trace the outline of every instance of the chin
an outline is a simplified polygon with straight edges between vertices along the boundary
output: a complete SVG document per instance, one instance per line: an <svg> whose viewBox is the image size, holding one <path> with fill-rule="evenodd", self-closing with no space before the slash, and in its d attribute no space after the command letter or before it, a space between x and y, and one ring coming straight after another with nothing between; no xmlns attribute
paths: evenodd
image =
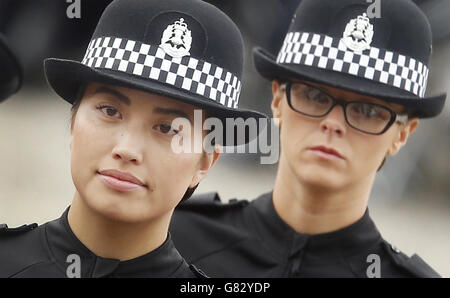
<svg viewBox="0 0 450 298"><path fill-rule="evenodd" d="M144 200L134 200L131 198L123 197L119 194L103 194L94 198L86 200L86 205L100 215L111 221L127 223L136 223L148 220L152 217L152 208L150 208L149 203Z"/></svg>
<svg viewBox="0 0 450 298"><path fill-rule="evenodd" d="M297 176L302 183L312 186L319 187L325 189L337 189L343 186L343 182L342 179L343 173L337 169L333 168L326 168L314 165L312 166L303 166L297 170Z"/></svg>

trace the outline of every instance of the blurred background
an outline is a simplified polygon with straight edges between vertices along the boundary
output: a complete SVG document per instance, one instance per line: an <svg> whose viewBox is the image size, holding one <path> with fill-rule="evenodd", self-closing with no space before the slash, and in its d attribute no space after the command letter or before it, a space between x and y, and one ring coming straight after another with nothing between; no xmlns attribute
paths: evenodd
<svg viewBox="0 0 450 298"><path fill-rule="evenodd" d="M23 65L25 81L21 91L0 105L0 223L6 223L11 227L34 222L43 223L58 217L71 202L74 191L70 173L69 131L70 115L70 105L58 98L46 84L42 64L44 58L53 57L81 60L99 17L111 0L81 1L81 18L68 18L66 12L71 3L61 0L0 0L0 31L7 39ZM423 121L406 146L396 157L388 159L376 180L369 205L372 216L384 237L408 255L417 253L443 276L450 277L450 107L448 103L443 113L437 118ZM301 0L210 0L209 2L219 7L235 21L243 32L246 49L246 63L240 107L255 109L270 115L271 85L256 73L250 50L256 45L261 46L276 54L284 37L294 10ZM215 168L195 193L218 191L224 201L234 197L251 200L260 194L272 190L277 165L261 165L259 154L224 154ZM416 0L429 19L432 27L434 41L428 94L450 91L450 0Z"/></svg>

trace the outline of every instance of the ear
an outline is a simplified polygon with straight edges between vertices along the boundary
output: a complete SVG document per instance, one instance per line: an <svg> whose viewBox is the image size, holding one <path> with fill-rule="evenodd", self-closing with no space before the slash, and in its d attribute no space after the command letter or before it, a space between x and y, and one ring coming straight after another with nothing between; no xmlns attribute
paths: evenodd
<svg viewBox="0 0 450 298"><path fill-rule="evenodd" d="M71 152L72 152L72 148L73 138L72 130L71 129L69 140L69 147Z"/></svg>
<svg viewBox="0 0 450 298"><path fill-rule="evenodd" d="M75 124L74 122L75 122L73 118L70 125L69 134L70 132L69 139L69 147L71 153L72 151L73 143L74 135L73 137L74 132L74 128Z"/></svg>
<svg viewBox="0 0 450 298"><path fill-rule="evenodd" d="M281 125L282 105L282 100L284 96L284 89L279 81L274 80L272 83L272 93L273 97L271 105L271 107L273 118L277 119L279 119L275 121L275 125L279 127Z"/></svg>
<svg viewBox="0 0 450 298"><path fill-rule="evenodd" d="M216 163L221 153L220 147L216 145L214 150L212 153L208 153L204 152L199 163L199 167L196 171L195 175L194 175L190 184L189 187L192 188L199 184L202 179L207 176L207 175Z"/></svg>
<svg viewBox="0 0 450 298"><path fill-rule="evenodd" d="M415 131L419 124L419 119L417 118L411 118L413 119L409 119L407 123L401 126L388 151L387 154L392 156L397 154L401 148L405 145L410 135Z"/></svg>

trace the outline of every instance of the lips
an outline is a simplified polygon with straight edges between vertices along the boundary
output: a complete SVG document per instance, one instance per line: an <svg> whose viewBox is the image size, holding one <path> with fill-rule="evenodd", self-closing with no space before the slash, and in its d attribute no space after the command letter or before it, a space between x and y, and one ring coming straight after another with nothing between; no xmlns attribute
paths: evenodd
<svg viewBox="0 0 450 298"><path fill-rule="evenodd" d="M102 179L105 184L109 187L119 191L131 191L142 188L147 187L140 179L129 173L124 171L118 170L105 170L97 172Z"/></svg>
<svg viewBox="0 0 450 298"><path fill-rule="evenodd" d="M335 149L324 146L317 146L309 148L309 150L312 150L320 154L325 157L329 157L333 156L340 159L345 159L345 157L336 150Z"/></svg>

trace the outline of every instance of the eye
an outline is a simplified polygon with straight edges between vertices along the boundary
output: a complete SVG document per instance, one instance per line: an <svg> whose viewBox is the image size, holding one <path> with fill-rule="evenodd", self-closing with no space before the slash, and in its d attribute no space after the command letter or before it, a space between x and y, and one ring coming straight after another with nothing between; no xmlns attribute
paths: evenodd
<svg viewBox="0 0 450 298"><path fill-rule="evenodd" d="M305 91L307 99L316 103L323 104L328 104L330 100L329 99L327 95L320 90L313 88L309 88L309 89Z"/></svg>
<svg viewBox="0 0 450 298"><path fill-rule="evenodd" d="M96 108L102 112L102 113L108 117L110 117L120 119L122 118L121 114L119 113L117 109L111 106L105 105L101 105Z"/></svg>
<svg viewBox="0 0 450 298"><path fill-rule="evenodd" d="M353 109L355 112L367 118L380 118L384 119L384 113L383 113L376 107L372 105L368 104L360 104L354 106Z"/></svg>
<svg viewBox="0 0 450 298"><path fill-rule="evenodd" d="M181 130L177 130L173 129L171 125L167 124L159 124L154 126L154 129L161 133L165 135L174 135L179 133L180 131Z"/></svg>

